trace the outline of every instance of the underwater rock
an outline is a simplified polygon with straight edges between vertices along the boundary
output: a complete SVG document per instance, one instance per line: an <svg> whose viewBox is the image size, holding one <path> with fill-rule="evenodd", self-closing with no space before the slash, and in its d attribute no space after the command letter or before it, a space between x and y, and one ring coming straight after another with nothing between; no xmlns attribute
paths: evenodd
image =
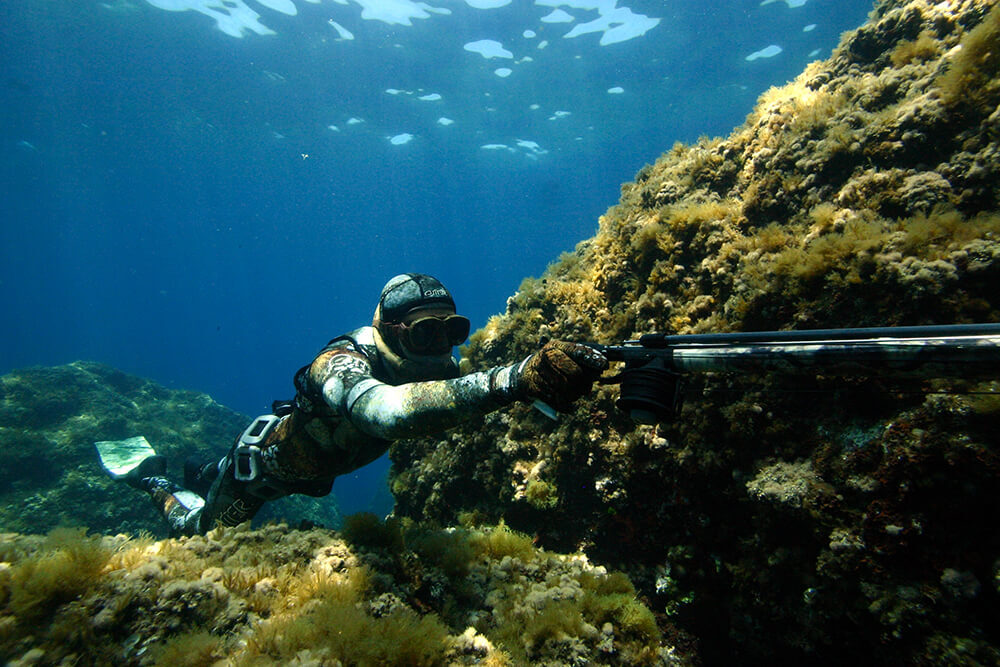
<svg viewBox="0 0 1000 667"><path fill-rule="evenodd" d="M556 423L521 405L441 437L398 443L392 450L396 515L454 524L464 512L532 534L547 549L584 551L593 561L626 570L661 621L709 664L791 661L802 663L993 664L1000 662L999 586L1000 536L991 528L1000 509L999 382L932 381L899 385L880 379L781 378L715 375L689 378L684 405L671 424L636 426L615 408L616 389L603 385ZM882 0L862 28L846 33L829 60L811 63L796 80L765 92L744 123L729 136L675 146L622 187L621 201L601 217L598 233L552 264L541 278L526 279L505 310L472 336L464 354L472 368L485 368L530 354L546 338L613 343L656 331L687 333L1000 321L1000 125L1000 4L985 0Z"/></svg>
<svg viewBox="0 0 1000 667"><path fill-rule="evenodd" d="M76 362L64 366L18 370L0 377L0 531L44 533L58 526L84 526L95 532L166 535L166 524L143 494L111 480L101 469L93 442L144 435L157 451L169 459L168 475L180 481L184 459L190 455L206 461L221 458L249 422L248 418L222 406L203 393L172 390L95 362ZM260 520L285 516L331 526L340 520L333 499L322 501L297 496L269 504Z"/></svg>
<svg viewBox="0 0 1000 667"><path fill-rule="evenodd" d="M688 664L664 639L651 611L637 599L635 589L625 576L590 563L585 557L554 554L534 548L530 538L501 527L438 529L362 515L348 521L343 534L317 529L298 531L277 523L252 531L247 525L210 531L207 535L157 541L147 538L87 536L82 530L59 529L46 536L0 535L0 656L7 664L234 665L415 665L646 665L663 667ZM964 587L962 573L955 573L953 587Z"/></svg>

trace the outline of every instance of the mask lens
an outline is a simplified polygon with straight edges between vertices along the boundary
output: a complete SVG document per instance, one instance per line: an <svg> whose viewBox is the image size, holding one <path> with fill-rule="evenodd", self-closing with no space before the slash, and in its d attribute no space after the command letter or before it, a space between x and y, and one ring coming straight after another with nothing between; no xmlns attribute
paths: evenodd
<svg viewBox="0 0 1000 667"><path fill-rule="evenodd" d="M444 322L447 329L447 333L449 341L452 345L459 345L467 339L470 331L470 323L469 319L462 316L455 315L445 318Z"/></svg>
<svg viewBox="0 0 1000 667"><path fill-rule="evenodd" d="M470 329L470 323L468 319L461 316L453 315L445 318L429 317L419 319L406 326L407 336L410 349L418 353L446 353L450 347L464 342L468 336Z"/></svg>
<svg viewBox="0 0 1000 667"><path fill-rule="evenodd" d="M407 326L410 348L417 352L424 352L433 346L441 329L441 324L439 320L430 317L417 320Z"/></svg>

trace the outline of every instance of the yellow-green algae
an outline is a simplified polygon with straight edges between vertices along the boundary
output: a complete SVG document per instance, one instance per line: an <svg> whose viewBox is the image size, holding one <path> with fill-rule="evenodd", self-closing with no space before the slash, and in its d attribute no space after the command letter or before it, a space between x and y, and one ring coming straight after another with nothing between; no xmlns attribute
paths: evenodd
<svg viewBox="0 0 1000 667"><path fill-rule="evenodd" d="M530 538L503 527L432 529L406 521L381 521L367 514L347 521L343 535L323 530L295 531L282 524L214 530L204 536L158 541L148 538L87 536L82 530L56 530L47 536L0 535L0 656L13 665L64 664L207 665L492 665L553 664L666 665L683 663L663 641L652 613L640 601L626 576L589 563L585 557L554 554L535 548Z"/></svg>
<svg viewBox="0 0 1000 667"><path fill-rule="evenodd" d="M1000 390L999 383L933 382L899 385L877 378L845 379L691 377L684 407L672 424L639 428L614 409L615 388L603 386L556 424L524 406L489 416L475 428L398 444L392 451L397 514L451 523L464 511L534 533L547 548L584 550L593 559L625 569L656 611L670 616L660 627L693 646L707 663L785 661L813 664L883 661L937 664L996 664L1000 659L1000 629L994 611L1000 603L1000 536L990 529L1000 508L1000 457L996 450L1000 418L988 393ZM729 136L676 145L623 186L621 201L600 218L597 233L552 264L541 278L529 278L465 348L466 367L484 368L529 354L546 338L612 343L654 331L681 333L1000 321L1000 109L1000 7L995 1L878 1L865 25L846 34L830 58L810 64L796 80L763 93L746 122Z"/></svg>
<svg viewBox="0 0 1000 667"><path fill-rule="evenodd" d="M991 2L882 2L868 26L848 34L830 60L813 63L791 83L765 92L744 125L726 139L703 139L693 146L677 145L622 188L622 201L601 218L598 233L553 264L541 279L527 279L508 304L508 312L475 334L467 354L473 362L529 352L541 335L608 342L656 329L684 333L795 325L801 327L843 322L851 312L852 287L864 288L865 317L885 323L926 319L920 303L953 285L960 275L985 270L994 253L1000 217L995 208L996 104L1000 97L997 49L1000 13ZM959 316L994 320L999 313L987 304L962 303L932 315L949 320ZM873 40L883 40L878 54L861 51Z"/></svg>

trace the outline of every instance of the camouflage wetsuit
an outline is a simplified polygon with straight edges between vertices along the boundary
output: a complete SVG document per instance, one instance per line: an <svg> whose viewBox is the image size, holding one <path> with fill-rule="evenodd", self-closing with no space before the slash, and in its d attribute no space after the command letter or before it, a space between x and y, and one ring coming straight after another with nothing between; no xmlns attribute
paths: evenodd
<svg viewBox="0 0 1000 667"><path fill-rule="evenodd" d="M217 524L236 525L253 517L266 501L296 492L320 497L330 492L334 478L362 467L384 454L394 440L436 433L509 404L516 399L517 372L525 362L458 377L457 365L451 357L431 374L439 379L420 381L401 378L385 358L391 353L374 327L364 327L330 342L310 364L295 374L296 395L289 414L282 417L260 444L260 474L254 481L238 481L234 475L234 450L218 464L218 473L205 499L163 477L144 478L145 487L168 521L174 534L193 534L209 530Z"/></svg>

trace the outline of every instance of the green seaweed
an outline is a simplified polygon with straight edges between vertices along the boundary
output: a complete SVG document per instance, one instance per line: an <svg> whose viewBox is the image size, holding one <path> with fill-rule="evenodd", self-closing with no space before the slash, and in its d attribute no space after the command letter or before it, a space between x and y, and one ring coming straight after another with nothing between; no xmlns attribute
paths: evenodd
<svg viewBox="0 0 1000 667"><path fill-rule="evenodd" d="M0 599L3 603L5 612L19 619L21 623L30 624L47 615L56 607L74 599L90 589L95 579L111 558L111 551L104 546L99 536L88 536L85 529L57 528L50 532L37 553L18 561L8 569L0 571Z"/></svg>
<svg viewBox="0 0 1000 667"><path fill-rule="evenodd" d="M961 39L960 48L952 58L948 69L936 81L945 104L968 106L988 113L995 107L1000 88L1000 5L994 5L980 23L966 33Z"/></svg>

